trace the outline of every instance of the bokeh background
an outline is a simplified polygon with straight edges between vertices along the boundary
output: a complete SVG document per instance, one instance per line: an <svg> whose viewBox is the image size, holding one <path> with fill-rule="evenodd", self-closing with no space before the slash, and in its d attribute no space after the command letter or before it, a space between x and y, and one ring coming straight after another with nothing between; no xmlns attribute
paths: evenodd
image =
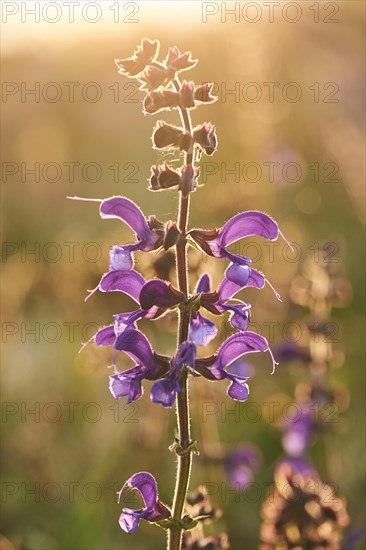
<svg viewBox="0 0 366 550"><path fill-rule="evenodd" d="M107 388L111 350L98 349L93 343L78 355L80 344L92 336L98 326L110 323L112 314L130 310L134 303L125 296L96 294L84 304L87 288L93 288L107 269L109 246L132 240L131 230L116 221L101 221L95 204L67 201L68 194L101 198L120 193L136 201L147 215L154 214L165 222L176 215L176 192L152 193L146 189L151 164L165 160L179 167L179 156L152 151L150 137L154 122L162 118L178 124L178 112L144 117L141 112L143 93L115 71L114 58L129 56L144 36L160 39L163 57L169 45L192 51L200 64L186 76L200 82L216 82L218 102L192 111L194 125L209 120L217 126L220 147L213 158L204 157L200 179L207 182L192 195L191 227L220 227L230 216L245 209L261 209L275 217L286 237L297 243L298 257L287 257L282 241L271 258L267 247L255 240L249 255L258 254L253 266L265 272L284 300L280 304L269 289L244 292L241 297L252 304L253 318L275 351L286 338L286 324L306 316L307 309L291 304L288 291L304 260L323 242L336 243L335 257L352 290L344 308L331 312L338 329L338 354L328 378L343 390L343 406L331 435L316 438L308 454L324 480L337 484L339 494L345 497L353 526L363 528L364 374L363 274L364 168L364 4L360 1L300 3L300 13L280 1L271 23L264 3L257 2L256 12L241 1L239 14L225 17L221 3L181 2L100 2L83 14L84 2L75 8L74 22L69 22L67 8L60 2L61 18L52 6L37 22L20 4L32 7L34 2L3 2L2 47L3 108L2 173L2 299L2 545L4 549L60 550L164 548L164 531L143 522L132 539L118 525L119 508L114 493L135 471L148 470L156 476L162 500L171 503L175 474L174 456L167 450L174 437L174 411L151 405L148 391L134 406L114 402ZM263 415L257 423L244 420L249 403L293 402L296 384L308 377L307 369L296 362L282 362L272 377L268 357L256 358L249 402L239 405L227 400L225 382L214 385L195 379L192 390L193 429L203 456L195 458L191 488L205 481L231 489L222 462L209 462L205 456L249 442L258 448L263 460L254 478L262 489L262 497L254 500L216 490L211 499L224 510L224 517L211 529L228 532L233 550L254 549L258 544L260 509L276 462L283 453L278 423ZM173 314L156 323L140 323L159 353L174 353L176 320ZM174 276L173 264L159 255L137 255L136 267L147 276ZM217 286L226 265L206 260L193 250L189 256L192 286L200 273L208 270ZM217 404L220 412L204 419L203 404ZM220 343L221 333L204 353L213 352ZM239 162L240 176L224 172ZM275 82L274 96L270 98L268 82ZM273 174L269 174L268 163L277 163ZM270 336L268 323L277 323ZM203 9L211 12L204 22ZM359 549L366 544L360 534ZM238 415L225 414L225 407Z"/></svg>

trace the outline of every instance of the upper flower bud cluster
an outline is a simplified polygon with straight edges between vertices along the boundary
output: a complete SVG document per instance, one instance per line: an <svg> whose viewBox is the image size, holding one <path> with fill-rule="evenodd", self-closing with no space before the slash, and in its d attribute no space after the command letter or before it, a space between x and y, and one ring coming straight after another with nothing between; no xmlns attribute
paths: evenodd
<svg viewBox="0 0 366 550"><path fill-rule="evenodd" d="M149 91L149 92L167 84L176 77L177 73L187 70L193 67L197 64L197 60L192 60L190 52L181 53L177 47L170 48L165 59L160 62L156 60L160 47L159 41L145 38L131 57L124 59L116 59L115 61L120 73L133 78L137 78L141 84L141 89Z"/></svg>
<svg viewBox="0 0 366 550"><path fill-rule="evenodd" d="M159 149L174 148L186 153L186 163L177 171L167 165L159 166L152 166L149 190L153 191L176 187L185 196L196 189L198 183L199 169L193 166L195 159L195 151L198 159L202 153L211 155L217 150L217 139L215 126L208 121L192 129L188 111L201 104L207 104L215 102L217 98L212 95L213 84L207 82L197 86L192 80L180 82L179 74L194 67L198 61L191 58L191 52L181 53L177 47L169 48L168 53L163 61L157 61L160 47L159 41L145 38L137 48L133 55L128 58L115 60L120 73L130 78L134 78L141 84L140 89L148 92L143 101L143 113L150 115L166 110L179 109L183 123L181 128L159 121L153 131L152 139L154 148Z"/></svg>

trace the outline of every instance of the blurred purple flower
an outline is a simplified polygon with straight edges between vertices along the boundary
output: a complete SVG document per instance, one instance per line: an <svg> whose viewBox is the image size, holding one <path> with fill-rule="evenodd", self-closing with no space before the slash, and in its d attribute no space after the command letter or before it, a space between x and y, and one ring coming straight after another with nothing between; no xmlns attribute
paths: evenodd
<svg viewBox="0 0 366 550"><path fill-rule="evenodd" d="M311 412L302 408L301 407L301 412L298 418L295 419L286 423L284 430L285 432L282 438L282 445L287 454L291 457L301 457L310 443L313 430L313 424Z"/></svg>
<svg viewBox="0 0 366 550"><path fill-rule="evenodd" d="M135 474L126 481L121 490L117 492L119 504L122 492L127 487L139 491L144 501L145 507L135 510L128 508L123 508L119 519L119 523L122 529L132 535L137 529L139 525L140 519L144 519L150 522L158 522L171 516L170 510L159 500L158 496L156 480L149 472L140 472Z"/></svg>
<svg viewBox="0 0 366 550"><path fill-rule="evenodd" d="M261 460L260 454L254 447L243 445L228 454L225 459L225 467L230 483L234 488L239 490L244 489L247 485L253 481L254 475L254 471L259 467Z"/></svg>

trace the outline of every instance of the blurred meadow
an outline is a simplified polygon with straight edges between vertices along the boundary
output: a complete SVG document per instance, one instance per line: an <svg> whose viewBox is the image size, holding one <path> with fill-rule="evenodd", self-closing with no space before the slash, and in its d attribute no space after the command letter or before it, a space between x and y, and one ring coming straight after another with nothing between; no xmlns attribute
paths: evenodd
<svg viewBox="0 0 366 550"><path fill-rule="evenodd" d="M175 481L175 458L167 449L174 439L175 413L150 402L148 382L142 399L131 405L114 401L107 387L112 351L90 344L79 354L80 344L91 338L99 326L110 324L113 314L131 310L135 303L125 295L97 293L85 303L86 289L94 288L108 267L108 251L111 244L132 242L133 234L125 224L99 218L97 204L68 201L66 196L103 197L121 194L137 202L146 215L154 214L163 221L176 218L176 191L153 193L146 189L151 165L164 160L177 167L180 159L172 153L152 151L150 136L157 119L179 124L177 111L144 117L140 109L144 94L118 73L113 59L129 56L144 36L160 39L162 58L170 45L192 53L199 65L183 76L198 83L214 82L218 102L192 111L194 125L209 120L217 126L219 148L213 157L202 157L200 187L192 194L190 227L217 228L240 210L261 209L275 218L286 237L296 244L294 255L280 239L277 247L252 238L244 251L253 258L253 267L263 271L284 300L280 303L269 288L242 290L241 297L252 306L252 327L268 338L274 354L294 338L288 325L307 318L308 309L291 300L290 289L308 257L315 257L323 243L333 243L331 256L347 286L346 299L330 313L335 327L335 358L326 376L342 396L332 430L316 436L307 456L323 480L333 484L346 500L352 528L361 529L357 548L364 549L364 273L363 238L364 216L364 3L351 0L341 2L294 2L301 10L284 1L273 7L272 23L266 3L249 2L100 2L83 14L81 1L72 23L64 2L58 2L61 18L52 6L37 20L24 10L35 2L2 2L2 501L1 550L102 550L164 548L164 531L143 521L133 537L122 532L118 524L121 505L117 505L115 493L135 471L148 470L157 478L161 499L170 505ZM260 512L277 460L283 455L278 418L270 418L263 403L294 403L297 384L308 382L308 367L296 360L281 361L272 377L269 357L254 357L249 401L239 404L226 397L226 382L191 381L192 422L201 455L194 458L191 489L204 482L211 484L212 501L223 510L224 516L209 529L213 532L227 531L233 550L253 550L259 546ZM233 493L220 454L248 442L255 446L262 459L254 477L260 496ZM176 317L173 313L154 323L143 321L139 324L160 354L174 354ZM146 276L174 277L174 263L170 255L137 253L135 268ZM215 287L219 284L227 263L208 259L192 248L189 257L192 289L201 273L210 272ZM199 354L213 354L230 328L226 321L216 339ZM225 6L241 6L235 16L223 13ZM254 422L249 407L253 403L262 412ZM137 497L128 499L137 508Z"/></svg>

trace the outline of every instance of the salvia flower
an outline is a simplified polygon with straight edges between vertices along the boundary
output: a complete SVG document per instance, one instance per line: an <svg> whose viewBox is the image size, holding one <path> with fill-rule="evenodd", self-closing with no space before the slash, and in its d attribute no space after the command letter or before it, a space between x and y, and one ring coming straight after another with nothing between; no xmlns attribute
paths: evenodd
<svg viewBox="0 0 366 550"><path fill-rule="evenodd" d="M155 478L148 472L140 472L135 474L126 481L121 490L117 492L119 503L124 489L128 487L138 491L141 495L144 501L145 507L136 510L128 508L123 508L119 519L119 523L122 529L129 534L133 534L138 528L140 520L143 519L149 522L157 522L169 518L171 514L169 509L158 498L157 484Z"/></svg>
<svg viewBox="0 0 366 550"><path fill-rule="evenodd" d="M200 374L210 380L221 380L226 379L230 381L230 385L227 392L232 399L240 401L245 401L249 395L249 388L246 382L249 377L243 376L241 366L235 361L239 358L248 353L263 352L269 351L272 361L272 374L276 364L267 341L264 337L249 331L240 333L237 333L231 336L222 344L217 353L209 358L199 359L195 361L195 370Z"/></svg>
<svg viewBox="0 0 366 550"><path fill-rule="evenodd" d="M147 338L139 331L133 328L126 328L115 339L113 346L116 352L121 351L125 352L136 364L133 368L120 372L115 369L115 373L110 376L109 388L113 396L117 399L124 396L128 396L128 403L139 399L143 394L142 380L146 379L151 380L156 380L164 376L169 368L168 358L164 358L154 353Z"/></svg>
<svg viewBox="0 0 366 550"><path fill-rule="evenodd" d="M251 259L247 257L232 253L228 251L227 247L243 238L251 236L259 236L272 241L276 240L280 234L284 238L275 221L269 216L259 211L247 211L238 214L232 218L220 229L209 230L193 229L188 234L201 249L209 255L218 258L224 258L233 263L226 272L226 277L230 280L238 284L242 284L248 277L248 271L242 267L250 265ZM286 239L284 239L287 244L291 246Z"/></svg>
<svg viewBox="0 0 366 550"><path fill-rule="evenodd" d="M101 281L94 291L98 288L104 292L117 291L125 293L135 300L140 307L132 312L114 315L115 320L114 324L100 329L93 338L97 345L114 345L116 338L127 328L136 328L135 323L142 318L152 319L156 319L162 315L169 309L173 308L184 301L184 294L177 290L171 284L159 279L154 279L147 282L141 275L133 270L127 272L121 271L110 272L103 276Z"/></svg>

